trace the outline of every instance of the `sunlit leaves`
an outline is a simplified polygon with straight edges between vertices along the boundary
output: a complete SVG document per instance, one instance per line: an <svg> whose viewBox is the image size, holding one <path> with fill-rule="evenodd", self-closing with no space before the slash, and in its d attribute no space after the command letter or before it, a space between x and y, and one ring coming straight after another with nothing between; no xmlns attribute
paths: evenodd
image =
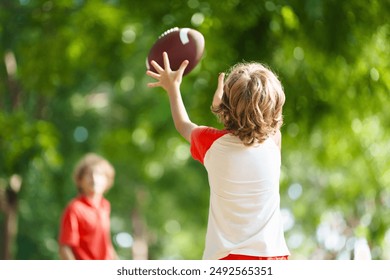
<svg viewBox="0 0 390 280"><path fill-rule="evenodd" d="M286 236L294 259L351 258L356 237L367 237L375 258L389 258L390 238L389 225L390 193L389 138L390 114L389 106L390 81L389 4L385 1L269 1L229 0L224 2L195 0L162 2L154 1L18 1L1 1L0 9L0 55L3 62L6 53L13 53L18 68L14 76L22 94L19 110L14 110L6 67L0 67L0 108L6 113L0 114L0 177L6 181L14 172L24 175L29 188L24 190L20 203L20 228L24 229L34 227L34 218L41 223L33 229L43 231L33 237L20 233L18 258L56 258L56 230L61 209L76 192L70 178L74 162L85 152L94 151L102 154L112 161L117 171L115 186L108 195L112 203L114 220L113 235L125 239L127 245L119 250L123 258L132 258L128 243L134 232L131 215L136 210L146 223L150 259L170 258L197 259L201 257L208 209L208 190L207 175L202 165L191 159L188 144L175 131L170 115L168 99L162 90L146 88L145 61L150 46L158 35L174 26L195 27L205 35L206 47L203 59L194 71L183 80L182 93L190 115L196 123L220 126L209 110L219 72L226 71L235 62L254 60L265 63L279 75L286 92L283 133L281 193L283 213L286 220Z"/></svg>

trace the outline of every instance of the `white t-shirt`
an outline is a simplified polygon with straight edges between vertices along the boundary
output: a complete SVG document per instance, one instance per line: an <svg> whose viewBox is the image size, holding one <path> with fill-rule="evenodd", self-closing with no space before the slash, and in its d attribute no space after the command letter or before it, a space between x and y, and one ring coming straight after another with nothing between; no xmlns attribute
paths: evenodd
<svg viewBox="0 0 390 280"><path fill-rule="evenodd" d="M228 131L207 127L198 127L191 134L191 153L194 159L199 160L207 169L210 188L210 204L205 247L203 259L219 259L231 254L235 254L266 257L290 255L285 241L280 208L279 183L280 175L281 157L279 148L271 138L267 139L263 143L252 146L245 146L238 137L231 135Z"/></svg>

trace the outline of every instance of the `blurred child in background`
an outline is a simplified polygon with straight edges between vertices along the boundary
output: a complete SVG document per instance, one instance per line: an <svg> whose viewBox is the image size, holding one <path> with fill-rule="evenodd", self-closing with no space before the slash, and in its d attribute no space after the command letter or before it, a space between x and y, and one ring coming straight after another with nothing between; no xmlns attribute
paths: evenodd
<svg viewBox="0 0 390 280"><path fill-rule="evenodd" d="M115 171L112 165L105 158L93 153L89 153L84 156L75 167L73 176L74 182L78 190L78 196L71 200L66 207L62 215L59 237L59 253L61 259L72 260L109 260L118 258L111 241L110 224L110 202L103 196L112 186L114 181Z"/></svg>

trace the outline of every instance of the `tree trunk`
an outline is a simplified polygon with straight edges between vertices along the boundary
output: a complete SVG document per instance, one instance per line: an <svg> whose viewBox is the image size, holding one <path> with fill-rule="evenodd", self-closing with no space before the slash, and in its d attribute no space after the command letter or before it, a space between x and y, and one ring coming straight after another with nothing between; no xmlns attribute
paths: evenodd
<svg viewBox="0 0 390 280"><path fill-rule="evenodd" d="M1 207L5 214L3 232L2 234L3 238L3 246L1 254L1 258L6 260L10 260L14 259L14 253L15 239L17 235L18 227L18 193L19 193L22 181L21 177L18 175L13 175L10 179L10 183L3 194L1 201Z"/></svg>

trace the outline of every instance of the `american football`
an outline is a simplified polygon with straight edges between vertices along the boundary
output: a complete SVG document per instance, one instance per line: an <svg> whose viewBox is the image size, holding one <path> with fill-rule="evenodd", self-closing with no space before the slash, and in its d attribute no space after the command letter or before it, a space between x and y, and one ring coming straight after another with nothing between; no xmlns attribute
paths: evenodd
<svg viewBox="0 0 390 280"><path fill-rule="evenodd" d="M156 61L159 65L163 67L163 51L167 52L170 62L171 70L177 70L184 60L188 60L189 63L185 70L183 75L187 74L193 70L202 58L205 44L204 37L199 31L189 28L181 28L175 27L164 32L156 41L150 50L150 51L146 60L146 65L147 69L156 72L154 68L151 64L152 60Z"/></svg>

